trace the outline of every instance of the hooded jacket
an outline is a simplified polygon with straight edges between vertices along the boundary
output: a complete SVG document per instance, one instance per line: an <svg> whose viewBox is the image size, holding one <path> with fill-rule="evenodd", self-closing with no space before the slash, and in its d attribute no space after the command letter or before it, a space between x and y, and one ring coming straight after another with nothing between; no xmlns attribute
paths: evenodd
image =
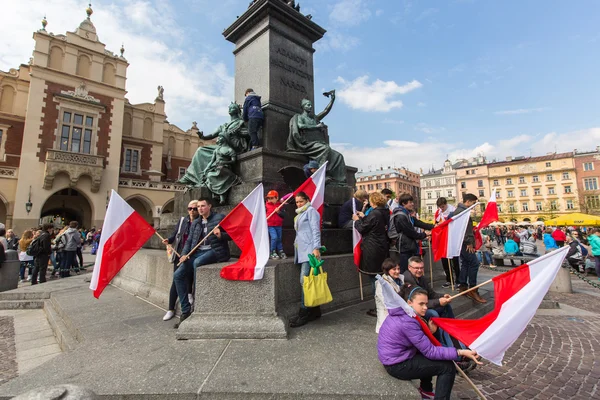
<svg viewBox="0 0 600 400"><path fill-rule="evenodd" d="M433 360L453 360L457 358L458 354L455 348L436 346L431 343L430 339L426 336L417 320L407 315L404 309L398 308L388 310L389 314L383 323L379 331L377 346L379 360L384 366L393 365L411 359L419 352L428 359Z"/></svg>
<svg viewBox="0 0 600 400"><path fill-rule="evenodd" d="M423 232L416 232L415 227L425 230L430 230L434 228L434 225L428 224L410 216L408 210L404 207L400 205L394 211L391 217L391 223L393 223L398 234L398 248L401 253L414 255L418 253L418 249L417 240L423 240L428 236Z"/></svg>
<svg viewBox="0 0 600 400"><path fill-rule="evenodd" d="M264 119L264 115L262 110L261 101L261 97L257 95L253 92L251 92L246 96L243 108L243 120L247 122L250 118L260 119Z"/></svg>
<svg viewBox="0 0 600 400"><path fill-rule="evenodd" d="M78 246L81 244L81 236L79 232L76 228L68 228L63 235L63 239L61 239L65 241L65 246L64 251L76 251Z"/></svg>

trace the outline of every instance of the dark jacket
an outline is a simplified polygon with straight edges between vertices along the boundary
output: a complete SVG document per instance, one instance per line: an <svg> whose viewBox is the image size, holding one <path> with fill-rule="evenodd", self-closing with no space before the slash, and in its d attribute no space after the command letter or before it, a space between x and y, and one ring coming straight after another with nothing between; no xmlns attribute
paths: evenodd
<svg viewBox="0 0 600 400"><path fill-rule="evenodd" d="M352 198L344 203L341 207L339 212L338 219L338 227L343 227L346 223L352 219L353 209L352 205L352 201L354 201L356 205L356 211L362 211L363 204L358 200L356 198Z"/></svg>
<svg viewBox="0 0 600 400"><path fill-rule="evenodd" d="M389 210L385 207L377 207L370 212L369 215L355 222L355 227L362 236L362 240L361 249L362 253L360 263L359 270L366 273L373 274L381 273L382 262L389 257L389 241L387 235L387 226L389 222Z"/></svg>
<svg viewBox="0 0 600 400"><path fill-rule="evenodd" d="M246 97L243 107L243 120L247 122L251 118L260 119L264 119L264 116L261 105L261 97L255 94L254 92L250 92Z"/></svg>
<svg viewBox="0 0 600 400"><path fill-rule="evenodd" d="M19 244L19 238L15 236L14 235L11 239L7 239L8 248L5 250L18 250Z"/></svg>
<svg viewBox="0 0 600 400"><path fill-rule="evenodd" d="M432 288L430 286L427 280L424 276L418 279L408 270L403 273L404 279L404 284L407 285L418 286L422 288L427 291L428 295L428 299L427 308L432 309L440 307L439 299L444 296L438 293Z"/></svg>
<svg viewBox="0 0 600 400"><path fill-rule="evenodd" d="M218 262L224 262L230 259L230 253L227 241L231 239L222 228L221 230L221 239L217 238L214 234L210 235L204 243L211 246L212 249L216 254ZM202 216L192 222L189 234L181 254L185 255L200 242L202 234ZM207 219L207 235L224 219L224 214L211 213Z"/></svg>
<svg viewBox="0 0 600 400"><path fill-rule="evenodd" d="M463 241L463 246L470 245L475 246L475 239L473 229L473 222L470 215L469 216ZM453 212L453 216L455 216L466 210L468 208L464 204L460 203L456 206L456 210Z"/></svg>
<svg viewBox="0 0 600 400"><path fill-rule="evenodd" d="M418 246L416 241L425 239L428 236L423 232L416 232L415 227L427 230L433 229L434 225L428 224L410 216L408 210L402 206L398 206L393 213L393 220L399 240L398 247L399 252L407 254L414 255L418 253Z"/></svg>
<svg viewBox="0 0 600 400"><path fill-rule="evenodd" d="M38 255L34 257L34 264L40 268L44 266L47 266L50 255L52 251L51 246L51 240L49 232L43 232L38 238L34 239L40 242L41 251Z"/></svg>
<svg viewBox="0 0 600 400"><path fill-rule="evenodd" d="M175 251L181 255L181 251L185 245L184 238L187 238L189 235L189 231L191 224L189 215L181 219L181 217L173 232L168 239L168 244L173 244L177 238L178 242ZM181 230L179 225L181 224Z"/></svg>

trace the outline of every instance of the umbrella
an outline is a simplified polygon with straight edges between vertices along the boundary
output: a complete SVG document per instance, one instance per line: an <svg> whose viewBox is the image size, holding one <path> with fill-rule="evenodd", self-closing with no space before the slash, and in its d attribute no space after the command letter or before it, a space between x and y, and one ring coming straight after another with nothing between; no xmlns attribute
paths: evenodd
<svg viewBox="0 0 600 400"><path fill-rule="evenodd" d="M537 221L532 224L536 226L541 226L545 225L545 222L543 221Z"/></svg>
<svg viewBox="0 0 600 400"><path fill-rule="evenodd" d="M600 217L598 216L580 213L571 213L544 222L546 226L596 226L600 225Z"/></svg>
<svg viewBox="0 0 600 400"><path fill-rule="evenodd" d="M520 225L526 226L531 225L533 224L529 221L521 221L517 223L517 225L521 226Z"/></svg>
<svg viewBox="0 0 600 400"><path fill-rule="evenodd" d="M505 225L516 225L516 223L512 221L508 221L503 224Z"/></svg>

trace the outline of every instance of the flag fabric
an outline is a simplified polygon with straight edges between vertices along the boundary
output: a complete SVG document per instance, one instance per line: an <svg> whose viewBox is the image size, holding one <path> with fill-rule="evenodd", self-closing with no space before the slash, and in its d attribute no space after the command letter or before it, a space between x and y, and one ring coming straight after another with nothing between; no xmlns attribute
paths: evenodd
<svg viewBox="0 0 600 400"><path fill-rule="evenodd" d="M259 280L263 278L265 265L269 259L269 247L270 247L265 207L263 199L264 193L262 182L218 224L223 228L241 250L241 254L237 263L223 267L220 273L222 278L230 280Z"/></svg>
<svg viewBox="0 0 600 400"><path fill-rule="evenodd" d="M353 221L353 232L352 236L353 240L353 250L354 262L358 269L360 264L360 260L362 255L361 245L362 241L362 236L355 227L356 221ZM356 204L353 197L352 202L353 214L356 214Z"/></svg>
<svg viewBox="0 0 600 400"><path fill-rule="evenodd" d="M442 318L433 318L434 322L441 328L495 364L500 366L505 352L516 340L530 322L562 265L569 247L567 246L554 251L493 278L495 302L493 311L476 320L466 320Z"/></svg>
<svg viewBox="0 0 600 400"><path fill-rule="evenodd" d="M97 250L94 268L90 284L90 288L93 292L94 297L98 298L105 288L127 262L147 241L155 232L154 228L124 200L113 190L112 191L109 203L102 228L100 242Z"/></svg>
<svg viewBox="0 0 600 400"><path fill-rule="evenodd" d="M492 222L498 221L498 211L496 199L496 189L494 188L486 206L486 208L480 222L478 224L474 229L475 243L475 249L477 250L481 247L483 243L483 239L481 234L481 230L487 227Z"/></svg>
<svg viewBox="0 0 600 400"><path fill-rule="evenodd" d="M300 192L304 192L311 200L311 204L319 213L321 217L321 223L323 218L324 197L325 187L327 161L321 167L302 184L299 188L294 191L294 196Z"/></svg>
<svg viewBox="0 0 600 400"><path fill-rule="evenodd" d="M382 291L384 305L388 310L400 308L409 316L416 319L419 323L422 329L425 334L435 346L441 346L441 344L433 335L426 323L415 312L408 304L392 287L386 280L379 275L376 275L376 280L380 283Z"/></svg>
<svg viewBox="0 0 600 400"><path fill-rule="evenodd" d="M479 203L476 203L462 212L447 219L442 223L436 226L431 232L432 246L434 258L434 261L438 261L442 258L452 258L460 255L463 241L469 219L470 211Z"/></svg>

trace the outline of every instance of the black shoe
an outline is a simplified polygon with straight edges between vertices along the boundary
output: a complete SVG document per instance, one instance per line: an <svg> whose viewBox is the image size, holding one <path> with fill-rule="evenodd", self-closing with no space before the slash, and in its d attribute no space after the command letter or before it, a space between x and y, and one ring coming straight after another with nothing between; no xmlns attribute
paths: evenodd
<svg viewBox="0 0 600 400"><path fill-rule="evenodd" d="M316 306L318 307L313 307L309 308L309 321L313 321L321 317L322 313L321 312L320 306Z"/></svg>
<svg viewBox="0 0 600 400"><path fill-rule="evenodd" d="M441 286L444 288L450 288L451 284L450 282L446 282Z"/></svg>
<svg viewBox="0 0 600 400"><path fill-rule="evenodd" d="M180 318L179 322L174 324L174 329L178 329L181 323L191 315L191 313L182 313L180 317Z"/></svg>
<svg viewBox="0 0 600 400"><path fill-rule="evenodd" d="M310 312L308 308L300 308L298 315L290 320L289 325L292 328L299 327L304 325L309 322L310 322Z"/></svg>
<svg viewBox="0 0 600 400"><path fill-rule="evenodd" d="M367 311L366 314L372 317L377 317L377 313L376 309L371 309Z"/></svg>
<svg viewBox="0 0 600 400"><path fill-rule="evenodd" d="M456 363L459 367L460 369L466 373L467 373L475 369L477 365L474 361L470 360L466 360L464 361L460 361Z"/></svg>

